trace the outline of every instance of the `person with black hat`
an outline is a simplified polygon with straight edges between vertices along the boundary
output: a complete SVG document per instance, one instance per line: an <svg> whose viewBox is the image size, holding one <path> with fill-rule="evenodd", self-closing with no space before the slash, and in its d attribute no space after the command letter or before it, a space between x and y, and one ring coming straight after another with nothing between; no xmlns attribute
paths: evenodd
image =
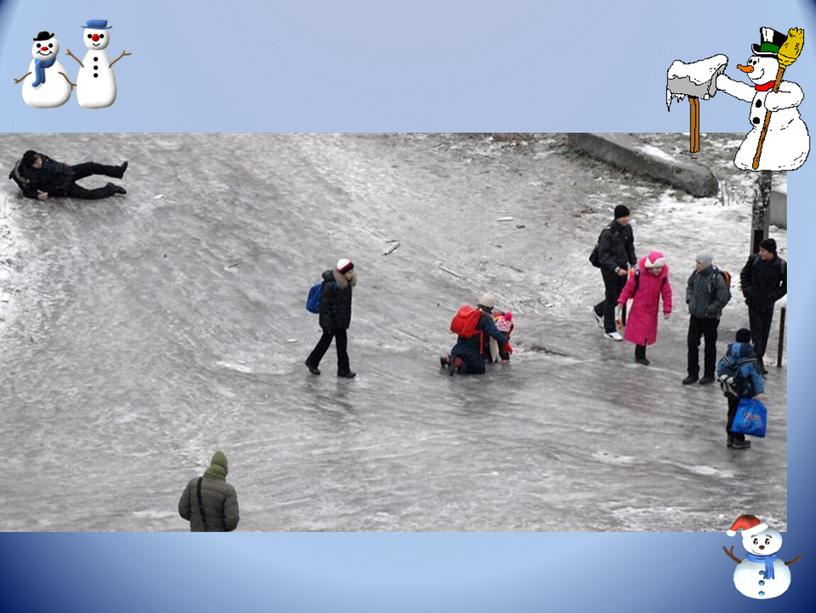
<svg viewBox="0 0 816 613"><path fill-rule="evenodd" d="M604 299L593 307L592 312L597 324L603 328L606 337L615 341L622 341L623 337L618 333L615 320L615 310L619 296L627 281L628 267L637 265L633 234L630 222L630 210L624 205L617 205L614 210L614 220L606 226L600 234L596 248L597 252L597 265L601 270L605 291Z"/></svg>
<svg viewBox="0 0 816 613"><path fill-rule="evenodd" d="M776 241L772 238L766 238L760 243L759 252L750 256L740 274L741 286L749 312L750 331L752 336L759 370L763 374L768 374L763 362L772 322L775 302L787 294L786 275L786 261L778 256Z"/></svg>
<svg viewBox="0 0 816 613"><path fill-rule="evenodd" d="M716 373L727 399L728 408L726 425L727 439L727 447L742 450L749 448L751 443L745 439L745 434L732 431L733 423L741 398L751 398L764 399L764 380L759 373L754 352L750 344L751 334L749 330L743 328L736 331L735 342L729 344L726 354L718 363Z"/></svg>
<svg viewBox="0 0 816 613"><path fill-rule="evenodd" d="M342 258L337 261L336 269L323 272L319 317L319 324L323 333L316 346L304 363L312 374L319 375L320 371L317 367L334 339L337 353L338 366L337 377L353 379L357 374L351 371L349 357L347 351L347 331L350 325L352 310L352 290L357 281L354 265L349 259Z"/></svg>
<svg viewBox="0 0 816 613"><path fill-rule="evenodd" d="M9 174L9 179L15 181L25 197L44 201L51 197L70 197L82 199L100 199L119 194L127 194L125 188L110 182L102 187L90 189L76 184L77 181L92 175L102 175L118 178L122 178L128 166L128 161L116 166L99 164L94 162L87 162L75 165L70 165L56 161L43 154L28 149Z"/></svg>

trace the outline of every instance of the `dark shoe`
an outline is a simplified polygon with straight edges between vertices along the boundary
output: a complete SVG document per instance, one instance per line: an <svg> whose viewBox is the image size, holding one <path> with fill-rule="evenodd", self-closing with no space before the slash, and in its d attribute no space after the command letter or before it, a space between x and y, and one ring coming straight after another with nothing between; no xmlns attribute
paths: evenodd
<svg viewBox="0 0 816 613"><path fill-rule="evenodd" d="M698 381L698 377L696 376L689 375L681 381L683 385L687 385L692 384Z"/></svg>
<svg viewBox="0 0 816 613"><path fill-rule="evenodd" d="M716 379L712 376L704 376L703 378L699 380L699 384L701 385L705 385L712 384L715 380Z"/></svg>
<svg viewBox="0 0 816 613"><path fill-rule="evenodd" d="M763 365L759 367L759 372L764 376L768 374L768 370L766 369L764 365Z"/></svg>
<svg viewBox="0 0 816 613"><path fill-rule="evenodd" d="M440 359L440 363L442 368L445 368L449 366L450 360L448 356L441 356Z"/></svg>
<svg viewBox="0 0 816 613"><path fill-rule="evenodd" d="M732 438L730 446L731 448L739 450L744 450L750 448L751 442L747 440L743 440Z"/></svg>
<svg viewBox="0 0 816 613"><path fill-rule="evenodd" d="M732 448L733 444L733 440L734 440L732 436L728 435L727 438L727 446L728 448Z"/></svg>
<svg viewBox="0 0 816 613"><path fill-rule="evenodd" d="M320 370L316 367L312 366L307 360L305 363L310 373L314 375L321 375Z"/></svg>
<svg viewBox="0 0 816 613"><path fill-rule="evenodd" d="M123 176L126 171L128 167L128 161L124 161L119 167L119 179Z"/></svg>
<svg viewBox="0 0 816 613"><path fill-rule="evenodd" d="M356 373L349 370L349 371L338 372L338 377L340 378L344 378L351 379L355 377Z"/></svg>
<svg viewBox="0 0 816 613"><path fill-rule="evenodd" d="M650 362L647 358L635 358L635 362L642 365L647 366L651 363Z"/></svg>
<svg viewBox="0 0 816 613"><path fill-rule="evenodd" d="M125 188L121 186L112 183L108 183L108 185L113 187L114 189L114 194L123 194L121 195L127 194L127 192Z"/></svg>

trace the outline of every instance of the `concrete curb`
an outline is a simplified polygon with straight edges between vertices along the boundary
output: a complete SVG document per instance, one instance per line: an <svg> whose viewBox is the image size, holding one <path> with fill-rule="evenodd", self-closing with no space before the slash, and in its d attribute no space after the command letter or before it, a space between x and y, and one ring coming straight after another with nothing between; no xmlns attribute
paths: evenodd
<svg viewBox="0 0 816 613"><path fill-rule="evenodd" d="M702 164L684 157L673 156L628 134L569 133L568 140L570 147L595 158L625 170L645 175L685 191L696 197L708 197L715 196L719 189L717 180L709 168Z"/></svg>

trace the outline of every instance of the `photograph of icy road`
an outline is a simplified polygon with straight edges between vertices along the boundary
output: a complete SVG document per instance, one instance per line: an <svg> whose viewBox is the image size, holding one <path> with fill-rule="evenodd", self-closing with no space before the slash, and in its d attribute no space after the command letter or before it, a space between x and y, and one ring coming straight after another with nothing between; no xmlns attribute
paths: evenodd
<svg viewBox="0 0 816 613"><path fill-rule="evenodd" d="M732 166L741 135L704 134L699 162L711 168L719 184L716 196L700 197L589 157L571 147L565 135L342 135L0 134L4 173L30 148L64 162L130 163L121 183L128 193L103 200L25 199L11 180L0 187L0 463L3 468L0 530L73 531L189 530L176 508L185 484L205 469L214 450L224 450L240 506L240 531L467 530L723 530L740 513L755 513L779 530L786 530L786 366L776 367L779 303L766 355L768 434L743 452L726 447L726 400L717 385L685 385L688 315L684 299L686 281L702 250L733 275L732 296L719 325L718 359L748 318L738 276L750 253L751 209L756 177ZM590 313L604 293L600 272L587 261L599 233L619 203L630 208L638 258L660 249L669 263L675 310L649 349L649 367L634 363L631 344L607 340ZM484 376L448 376L438 360L456 342L448 327L455 311L488 291L515 317L511 363L490 365ZM333 347L314 377L303 364L320 334L316 316L304 310L308 289L341 258L351 259L358 275L348 339L354 380L337 379ZM683 158L688 135L638 135L667 158ZM788 259L786 229L770 226L781 256ZM774 178L774 192L786 193L784 175ZM96 176L82 183L103 186L108 179Z"/></svg>

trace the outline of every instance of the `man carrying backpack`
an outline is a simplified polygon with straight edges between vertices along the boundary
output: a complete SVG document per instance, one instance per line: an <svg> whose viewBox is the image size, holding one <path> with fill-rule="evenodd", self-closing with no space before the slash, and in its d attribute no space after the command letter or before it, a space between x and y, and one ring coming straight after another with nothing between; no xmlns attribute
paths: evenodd
<svg viewBox="0 0 816 613"><path fill-rule="evenodd" d="M486 293L481 296L477 308L466 306L461 307L451 322L451 331L457 334L457 342L451 350L450 356L443 356L440 360L442 366L449 368L449 374L484 374L486 370L485 365L489 355L488 343L490 338L495 339L499 347L503 347L508 343L508 338L496 328L492 314L495 304L495 300L492 294Z"/></svg>
<svg viewBox="0 0 816 613"><path fill-rule="evenodd" d="M701 385L713 383L715 379L717 331L723 309L730 299L730 291L729 286L730 276L712 265L712 255L705 253L697 256L695 269L689 277L686 290L686 302L689 309L690 317L687 341L688 345L688 376L681 382L686 385L697 382L699 375L699 348L702 336L705 341L703 378L698 380Z"/></svg>
<svg viewBox="0 0 816 613"><path fill-rule="evenodd" d="M590 257L591 263L601 269L605 290L605 298L593 307L593 315L598 325L604 329L605 336L611 340L622 341L622 336L618 333L615 320L615 310L619 296L627 281L628 267L637 265L632 229L630 225L630 210L624 205L617 205L614 210L614 219L601 233L594 251Z"/></svg>
<svg viewBox="0 0 816 613"><path fill-rule="evenodd" d="M745 434L732 432L731 430L740 400L744 398L755 398L762 399L764 394L764 381L757 368L753 349L750 343L751 339L751 334L749 330L742 328L736 332L736 342L729 344L726 354L719 362L717 368L717 374L728 402L728 408L726 429L727 433L727 447L742 450L750 447L751 443L745 439Z"/></svg>
<svg viewBox="0 0 816 613"><path fill-rule="evenodd" d="M741 272L740 278L742 290L749 310L749 322L759 369L762 374L767 374L763 360L774 314L774 303L786 294L786 261L778 256L775 239L768 238L763 240L757 253L750 256Z"/></svg>
<svg viewBox="0 0 816 613"><path fill-rule="evenodd" d="M320 289L319 324L323 333L317 344L305 362L306 366L313 375L320 375L319 364L334 339L337 353L338 366L337 377L353 379L357 374L350 370L349 357L347 351L347 330L350 325L352 310L352 289L356 284L357 279L353 264L349 259L341 258L337 263L335 271L330 270L323 273Z"/></svg>

